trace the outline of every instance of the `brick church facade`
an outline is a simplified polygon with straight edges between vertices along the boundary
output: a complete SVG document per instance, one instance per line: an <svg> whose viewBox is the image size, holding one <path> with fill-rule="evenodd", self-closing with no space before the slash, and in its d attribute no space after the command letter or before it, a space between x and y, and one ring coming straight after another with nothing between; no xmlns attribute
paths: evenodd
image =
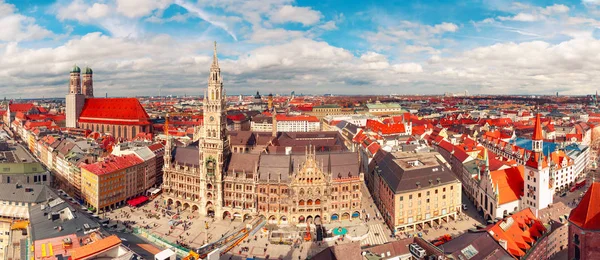
<svg viewBox="0 0 600 260"><path fill-rule="evenodd" d="M81 71L79 67L75 65L70 72L70 81L69 92L66 96L66 126L72 128L81 128L104 134L110 134L116 138L131 139L140 133L152 133L150 118L144 109L136 98L94 98L93 89L93 72L91 68L87 67L83 73L83 83L81 80Z"/></svg>

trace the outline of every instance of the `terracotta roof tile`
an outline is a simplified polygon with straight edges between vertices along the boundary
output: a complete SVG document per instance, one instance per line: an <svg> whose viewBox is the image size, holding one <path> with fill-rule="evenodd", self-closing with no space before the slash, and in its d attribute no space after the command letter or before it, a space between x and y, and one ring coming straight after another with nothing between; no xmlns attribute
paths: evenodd
<svg viewBox="0 0 600 260"><path fill-rule="evenodd" d="M590 187L581 200L577 207L572 210L569 219L572 223L578 226L583 229L590 230L600 230L600 182L593 182Z"/></svg>
<svg viewBox="0 0 600 260"><path fill-rule="evenodd" d="M149 116L136 98L91 98L86 100L84 107L80 116L79 122L86 123L104 123L120 125L150 125Z"/></svg>

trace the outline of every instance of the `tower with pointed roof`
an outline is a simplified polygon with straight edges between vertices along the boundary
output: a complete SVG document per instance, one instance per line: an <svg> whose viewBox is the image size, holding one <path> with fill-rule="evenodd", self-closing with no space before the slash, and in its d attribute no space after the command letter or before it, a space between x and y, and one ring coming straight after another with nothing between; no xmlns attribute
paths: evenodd
<svg viewBox="0 0 600 260"><path fill-rule="evenodd" d="M85 96L81 92L81 80L80 75L81 69L76 65L74 65L70 72L70 78L69 91L67 95L65 100L66 104L65 110L66 122L66 127L70 127L74 128L77 127L77 122L85 104Z"/></svg>
<svg viewBox="0 0 600 260"><path fill-rule="evenodd" d="M202 213L212 212L218 216L222 207L222 188L223 174L225 171L226 163L230 155L230 149L226 131L227 118L226 117L226 96L223 87L223 82L217 56L216 41L214 47L213 60L210 68L208 80L208 88L204 95L203 108L203 135L200 141L200 165L202 166L200 192L201 203L205 208Z"/></svg>
<svg viewBox="0 0 600 260"><path fill-rule="evenodd" d="M538 112L536 116L534 130L532 138L532 150L535 152L542 152L543 150L543 135L542 131L540 114Z"/></svg>
<svg viewBox="0 0 600 260"><path fill-rule="evenodd" d="M87 98L92 98L94 97L93 92L93 81L92 76L93 72L91 68L90 67L86 67L83 73L82 91L80 92Z"/></svg>
<svg viewBox="0 0 600 260"><path fill-rule="evenodd" d="M535 120L534 132L532 138L532 151L528 152L524 159L525 165L524 188L524 196L523 196L521 208L525 208L530 207L538 210L546 208L549 205L553 203L554 187L553 188L554 182L551 175L550 166L543 152L543 139L540 114L538 113Z"/></svg>

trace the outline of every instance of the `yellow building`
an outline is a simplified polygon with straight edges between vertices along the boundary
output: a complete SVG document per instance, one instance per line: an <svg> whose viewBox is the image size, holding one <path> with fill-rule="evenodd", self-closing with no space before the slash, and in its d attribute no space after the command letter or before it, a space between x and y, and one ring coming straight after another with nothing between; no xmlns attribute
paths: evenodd
<svg viewBox="0 0 600 260"><path fill-rule="evenodd" d="M447 167L439 161L437 152L418 153L410 152L400 152L390 153L380 150L369 165L369 174L374 185L367 185L373 188L372 194L376 203L383 215L384 219L390 228L397 231L413 230L424 225L432 226L444 222L448 222L450 218L454 219L461 210L461 183Z"/></svg>
<svg viewBox="0 0 600 260"><path fill-rule="evenodd" d="M144 183L136 178L139 178L138 170L145 161L132 154L123 156L111 156L106 158L102 161L92 164L86 164L81 167L81 192L83 199L87 205L94 208L97 212L123 204L128 199L144 192L143 184L141 188L139 183Z"/></svg>

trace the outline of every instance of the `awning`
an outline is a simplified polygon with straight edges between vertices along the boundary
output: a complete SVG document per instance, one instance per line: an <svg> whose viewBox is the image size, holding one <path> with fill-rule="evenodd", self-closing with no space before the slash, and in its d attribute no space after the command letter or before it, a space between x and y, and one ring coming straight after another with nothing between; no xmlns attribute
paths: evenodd
<svg viewBox="0 0 600 260"><path fill-rule="evenodd" d="M127 202L130 206L135 207L147 201L148 201L148 197L142 195L137 197L136 197L127 201Z"/></svg>

